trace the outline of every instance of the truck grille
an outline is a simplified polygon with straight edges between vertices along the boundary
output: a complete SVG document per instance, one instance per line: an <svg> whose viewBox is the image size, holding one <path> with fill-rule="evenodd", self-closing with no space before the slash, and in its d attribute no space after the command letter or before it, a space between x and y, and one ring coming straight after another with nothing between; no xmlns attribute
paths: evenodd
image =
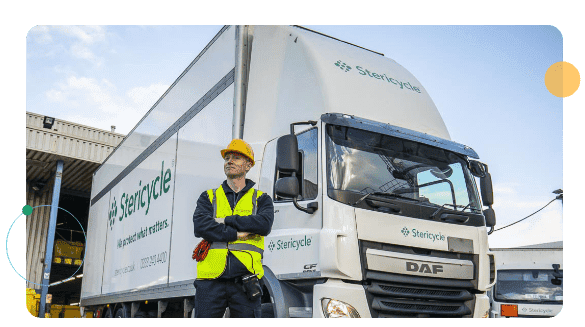
<svg viewBox="0 0 585 327"><path fill-rule="evenodd" d="M465 290L453 290L431 289L427 289L408 287L385 284L381 284L377 282L373 282L371 286L369 286L371 292L383 295L388 295L400 297L410 297L414 298L419 297L434 300L442 300L446 299L455 300L468 300L472 298L471 294Z"/></svg>
<svg viewBox="0 0 585 327"><path fill-rule="evenodd" d="M384 317L463 317L471 314L469 302L473 300L473 295L468 291L464 289L448 289L433 287L428 287L417 285L403 285L379 281L370 281L370 285L364 286L371 300L371 305L373 316Z"/></svg>
<svg viewBox="0 0 585 327"><path fill-rule="evenodd" d="M442 251L411 248L392 244L384 244L367 241L361 241L361 253L362 267L365 278L365 289L372 316L381 318L402 317L472 317L475 304L475 298L471 291L477 288L476 282L477 274L477 256L472 254L457 253ZM400 253L429 256L450 259L468 260L474 262L474 279L468 280L426 277L392 273L372 270L367 268L366 252L368 248Z"/></svg>

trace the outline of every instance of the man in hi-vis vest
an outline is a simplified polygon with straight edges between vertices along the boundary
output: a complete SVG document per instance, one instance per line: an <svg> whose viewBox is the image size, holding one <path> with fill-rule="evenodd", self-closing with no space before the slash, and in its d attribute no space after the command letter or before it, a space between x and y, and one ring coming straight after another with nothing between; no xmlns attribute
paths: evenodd
<svg viewBox="0 0 585 327"><path fill-rule="evenodd" d="M197 278L194 283L196 289L195 300L195 317L222 317L229 306L230 317L261 317L261 290L259 281L263 276L262 258L264 250L264 237L270 233L274 219L273 204L270 196L254 188L255 182L245 178L246 174L255 163L253 151L250 145L240 139L235 139L220 153L224 159L224 169L227 179L216 189L207 190L200 195L193 218L195 236L205 240L199 243L207 246L197 254Z"/></svg>

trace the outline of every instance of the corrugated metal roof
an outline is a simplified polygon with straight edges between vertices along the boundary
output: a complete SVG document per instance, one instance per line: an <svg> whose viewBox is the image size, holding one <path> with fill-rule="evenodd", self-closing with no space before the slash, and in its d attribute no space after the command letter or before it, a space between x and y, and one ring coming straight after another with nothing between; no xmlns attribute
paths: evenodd
<svg viewBox="0 0 585 327"><path fill-rule="evenodd" d="M553 242L536 244L523 246L515 247L522 249L522 248L541 249L545 249L549 248L554 249L562 249L563 247L563 241L556 241L558 242Z"/></svg>
<svg viewBox="0 0 585 327"><path fill-rule="evenodd" d="M563 241L556 241L558 242L553 242L536 244L530 245L522 246L507 248L490 248L490 250L506 250L527 249L563 249Z"/></svg>
<svg viewBox="0 0 585 327"><path fill-rule="evenodd" d="M27 173L26 180L32 186L36 186L44 191L51 187L52 182L57 160L64 160L64 166L62 184L62 189L75 192L88 197L91 190L92 174L103 161L124 138L124 135L58 119L55 119L52 128L43 128L44 116L35 113L27 112L26 125L27 136L26 141L26 168Z"/></svg>

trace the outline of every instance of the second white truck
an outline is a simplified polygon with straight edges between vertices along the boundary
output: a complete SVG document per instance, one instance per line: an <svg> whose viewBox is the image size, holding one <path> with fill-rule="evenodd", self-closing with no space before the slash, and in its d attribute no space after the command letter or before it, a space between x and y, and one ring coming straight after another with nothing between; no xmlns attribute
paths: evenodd
<svg viewBox="0 0 585 327"><path fill-rule="evenodd" d="M497 265L497 275L496 284L490 292L490 297L492 305L490 316L495 318L514 317L554 317L561 311L563 303L563 292L562 279L557 276L562 275L563 267L563 256L562 241L543 244L513 248L499 248L490 250L495 254Z"/></svg>
<svg viewBox="0 0 585 327"><path fill-rule="evenodd" d="M452 141L439 112L425 89L406 68L380 54L298 26L225 26L94 174L81 301L82 309L96 312L96 316L121 317L192 317L196 262L190 259L194 246L201 240L194 237L192 218L198 196L205 190L218 187L225 178L220 150L234 138L242 138L252 145L257 163L247 176L274 199L275 217L272 232L265 238L263 315L278 317L487 317L490 309L487 291L495 281L495 260L488 252L487 230L495 225L491 177L473 149ZM481 179L481 200L476 184L476 176Z"/></svg>

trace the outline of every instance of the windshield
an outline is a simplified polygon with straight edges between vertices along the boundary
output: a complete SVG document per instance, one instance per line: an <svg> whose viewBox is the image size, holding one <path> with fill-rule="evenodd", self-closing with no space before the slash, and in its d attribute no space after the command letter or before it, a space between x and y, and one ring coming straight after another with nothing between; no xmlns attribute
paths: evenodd
<svg viewBox="0 0 585 327"><path fill-rule="evenodd" d="M562 285L557 286L552 284L551 280L553 277L553 270L498 270L497 275L497 281L495 287L495 294L494 298L499 301L505 301L509 300L516 301L539 302L547 302L551 301L558 302L562 302L563 298L563 292Z"/></svg>
<svg viewBox="0 0 585 327"><path fill-rule="evenodd" d="M408 198L424 204L448 209L482 214L474 179L467 168L466 161L458 155L442 149L407 140L343 126L327 125L328 186L329 190L354 192L363 195L371 193L378 195L382 193L397 198Z"/></svg>

